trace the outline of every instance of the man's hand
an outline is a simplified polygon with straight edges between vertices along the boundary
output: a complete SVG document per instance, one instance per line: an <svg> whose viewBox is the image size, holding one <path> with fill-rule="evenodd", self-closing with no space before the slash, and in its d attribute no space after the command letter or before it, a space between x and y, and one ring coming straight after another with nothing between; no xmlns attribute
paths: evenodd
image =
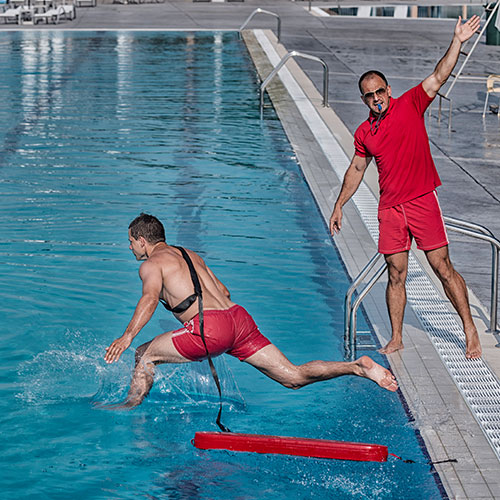
<svg viewBox="0 0 500 500"><path fill-rule="evenodd" d="M422 81L422 85L424 90L430 98L434 98L450 76L458 60L462 44L471 38L478 29L480 25L480 18L477 16L472 16L469 20L462 24L462 19L460 15L456 24L453 39L446 53L436 66L432 74Z"/></svg>
<svg viewBox="0 0 500 500"><path fill-rule="evenodd" d="M112 363L118 360L123 352L129 347L132 341L132 338L124 335L113 342L110 346L106 348L106 353L104 358L107 363Z"/></svg>
<svg viewBox="0 0 500 500"><path fill-rule="evenodd" d="M462 44L463 43L471 38L478 29L480 25L480 19L478 15L473 15L469 20L462 24L462 19L460 15L455 28L454 34Z"/></svg>
<svg viewBox="0 0 500 500"><path fill-rule="evenodd" d="M341 208L336 205L332 214L330 218L329 226L331 235L333 236L340 231L341 227L342 216L343 216L342 212L342 208Z"/></svg>

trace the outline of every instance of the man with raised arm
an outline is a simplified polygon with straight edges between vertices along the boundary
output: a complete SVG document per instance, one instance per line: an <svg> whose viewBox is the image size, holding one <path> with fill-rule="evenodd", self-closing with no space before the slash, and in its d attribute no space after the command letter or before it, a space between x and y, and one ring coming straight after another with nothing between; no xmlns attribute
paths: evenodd
<svg viewBox="0 0 500 500"><path fill-rule="evenodd" d="M358 83L362 100L370 110L368 119L359 126L355 133L355 153L347 171L330 219L330 230L333 235L342 229L342 208L358 189L370 160L375 159L379 176L380 197L378 213L379 225L378 251L383 254L388 265L388 283L386 297L392 330L392 339L379 352L387 354L403 349L402 332L404 311L406 303L406 282L408 263L408 254L413 236L418 247L424 251L431 266L443 285L445 292L461 318L466 338L466 358L479 358L482 352L477 331L472 319L465 282L453 267L449 259L447 234L435 190L441 183L431 156L429 143L424 120L425 111L449 76L457 62L462 44L473 36L479 27L480 21L476 15L463 24L460 16L456 24L452 41L446 53L436 66L432 74L398 98L393 98L386 77L380 72L372 70L363 74Z"/></svg>
<svg viewBox="0 0 500 500"><path fill-rule="evenodd" d="M133 407L139 405L152 388L155 365L165 363L181 363L206 359L207 353L200 331L199 298L196 281L201 291L205 343L212 358L226 352L253 366L272 379L289 388L296 389L321 380L327 380L344 375L355 375L368 378L387 390L396 391L398 387L394 375L365 355L352 362L312 361L302 365L294 365L265 337L261 334L252 318L245 309L231 301L229 291L216 277L199 255L192 251L168 245L165 241L164 227L156 217L143 213L131 222L129 229L130 248L137 260L142 261L139 272L143 285L143 291L132 318L123 335L117 339L106 349L105 359L108 364L117 361L135 337L151 318L159 301L183 324L182 328L162 334L137 348L135 370L127 398L122 407Z"/></svg>

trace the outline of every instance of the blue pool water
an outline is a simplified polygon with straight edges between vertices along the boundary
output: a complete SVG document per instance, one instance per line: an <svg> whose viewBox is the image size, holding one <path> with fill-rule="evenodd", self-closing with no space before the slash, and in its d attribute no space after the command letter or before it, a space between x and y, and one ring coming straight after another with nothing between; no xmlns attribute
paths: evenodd
<svg viewBox="0 0 500 500"><path fill-rule="evenodd" d="M342 360L342 300L349 282L273 109L260 121L256 75L245 48L233 33L19 32L0 35L0 167L1 241L0 254L1 368L0 393L2 441L0 490L5 498L78 499L223 499L382 498L441 499L439 481L428 467L415 424L410 421L397 394L390 393L366 380L347 377L290 392L249 367L226 355L216 360L225 396L224 422L234 431L371 442L389 445L390 451L418 462L361 463L197 450L189 443L197 430L215 430L216 392L205 363L161 367L152 393L142 406L132 412L97 410L95 402L117 402L125 397L133 360L133 349L126 352L118 364L107 366L103 361L104 348L125 329L141 292L138 265L128 249L127 225L141 210L153 213L165 222L168 242L197 250L231 291L233 299L250 310L263 332L297 364L313 359ZM160 309L133 344L133 348L178 324Z"/></svg>

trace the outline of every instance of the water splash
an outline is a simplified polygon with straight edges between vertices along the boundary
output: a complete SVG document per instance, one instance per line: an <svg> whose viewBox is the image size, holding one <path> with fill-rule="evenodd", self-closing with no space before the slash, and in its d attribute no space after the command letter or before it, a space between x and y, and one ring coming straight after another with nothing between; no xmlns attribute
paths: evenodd
<svg viewBox="0 0 500 500"><path fill-rule="evenodd" d="M118 362L109 365L104 362L103 357L105 346L97 342L96 335L88 332L68 330L65 334L68 340L59 345L38 354L32 359L21 364L18 370L22 390L17 394L18 398L27 403L34 404L51 404L69 400L88 399L97 404L110 404L123 401L126 397L134 365L134 357L133 350L126 351ZM147 401L174 408L182 408L187 405L198 405L202 403L218 403L218 393L207 362L198 363L188 363L180 365L161 365L156 368L155 382ZM245 403L230 370L224 358L218 358L214 360L221 382L224 402L232 409L243 410Z"/></svg>

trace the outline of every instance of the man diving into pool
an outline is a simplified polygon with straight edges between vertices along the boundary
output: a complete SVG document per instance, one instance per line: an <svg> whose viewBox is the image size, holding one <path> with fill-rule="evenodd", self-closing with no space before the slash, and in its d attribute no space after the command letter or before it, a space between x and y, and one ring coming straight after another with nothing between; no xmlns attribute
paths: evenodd
<svg viewBox="0 0 500 500"><path fill-rule="evenodd" d="M137 348L135 368L127 398L122 406L131 408L140 404L150 391L154 380L154 366L164 363L182 363L207 359L207 352L200 333L199 299L196 282L200 286L203 303L204 338L211 358L226 352L255 367L267 376L288 388L297 389L312 383L345 375L354 375L370 379L388 391L396 391L398 386L394 377L389 371L365 355L352 362L313 361L300 365L293 365L277 347L261 334L252 318L245 309L231 301L228 289L220 282L197 253L166 244L164 227L156 217L142 213L129 226L130 249L138 261L143 261L138 272L143 284L142 294L131 320L122 336L114 341L106 350L105 361L111 363L117 361L135 337L152 317L159 301L183 324L182 328L162 334Z"/></svg>

